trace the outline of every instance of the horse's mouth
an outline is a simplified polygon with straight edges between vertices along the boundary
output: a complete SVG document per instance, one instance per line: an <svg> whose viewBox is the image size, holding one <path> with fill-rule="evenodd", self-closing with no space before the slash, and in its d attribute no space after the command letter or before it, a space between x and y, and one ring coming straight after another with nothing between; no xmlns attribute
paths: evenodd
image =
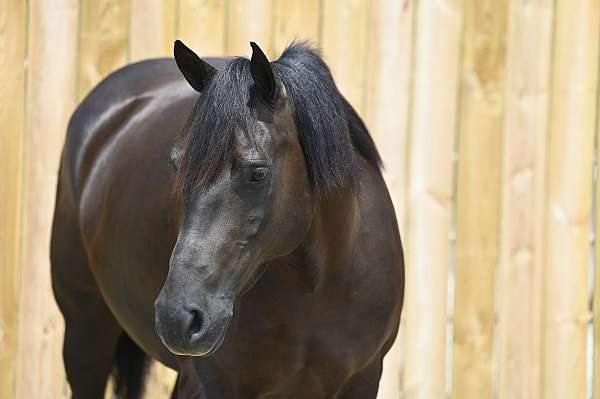
<svg viewBox="0 0 600 399"><path fill-rule="evenodd" d="M224 341L227 334L227 325L226 325L223 331L218 339L213 346L209 351L202 355L198 355L198 356L203 357L207 357L212 355L220 348Z"/></svg>
<svg viewBox="0 0 600 399"><path fill-rule="evenodd" d="M209 348L208 350L204 351L199 351L195 353L186 354L190 356L207 357L213 355L220 348L224 341L226 337L231 317L228 317L224 322L224 324L218 333L219 334L217 338L214 342Z"/></svg>

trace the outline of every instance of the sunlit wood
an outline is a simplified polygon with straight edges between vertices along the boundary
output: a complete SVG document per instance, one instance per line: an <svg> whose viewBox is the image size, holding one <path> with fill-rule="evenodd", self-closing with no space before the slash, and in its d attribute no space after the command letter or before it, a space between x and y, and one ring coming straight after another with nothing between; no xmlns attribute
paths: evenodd
<svg viewBox="0 0 600 399"><path fill-rule="evenodd" d="M442 398L445 394L446 364L446 336L448 268L450 257L449 233L452 213L453 157L458 95L462 29L464 6L462 1L444 1L426 0L418 3L414 35L414 75L410 138L410 152L408 194L408 228L405 240L406 255L406 279L405 314L407 336L406 343L406 362L403 385L405 398L414 399Z"/></svg>
<svg viewBox="0 0 600 399"><path fill-rule="evenodd" d="M600 3L594 0L558 0L556 3L552 67L552 91L549 145L549 160L545 223L546 252L543 334L543 397L548 399L583 398L587 396L587 361L589 229L591 213L592 163L597 105L600 11Z"/></svg>
<svg viewBox="0 0 600 399"><path fill-rule="evenodd" d="M69 117L76 104L76 89L78 2L74 0L29 1L28 61L26 111L27 118L24 142L25 147L22 204L23 208L22 221L21 279L16 394L16 398L59 398L68 396L68 386L65 379L62 360L63 320L58 310L51 290L49 256L50 230L54 204L59 158Z"/></svg>
<svg viewBox="0 0 600 399"><path fill-rule="evenodd" d="M461 89L458 149L458 167L456 203L456 248L453 368L453 399L493 398L493 332L495 317L495 279L498 260L499 238L502 141L502 123L504 115L505 54L506 26L509 3L492 0L468 0L466 4L461 82Z"/></svg>
<svg viewBox="0 0 600 399"><path fill-rule="evenodd" d="M26 20L26 4L19 0L11 0L0 3L0 93L11 93L0 97L0 157L2 164L0 172L0 347L0 398L15 398L15 392L19 306L19 295L21 270L20 263L21 221L22 210L21 201L23 162L23 137L26 117L24 104L25 88L25 71L22 65L26 54L27 32L26 25L22 22Z"/></svg>

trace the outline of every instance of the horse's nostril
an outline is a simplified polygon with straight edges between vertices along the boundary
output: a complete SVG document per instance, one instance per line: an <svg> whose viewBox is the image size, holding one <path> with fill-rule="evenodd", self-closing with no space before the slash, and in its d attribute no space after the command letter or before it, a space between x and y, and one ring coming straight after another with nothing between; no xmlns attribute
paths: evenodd
<svg viewBox="0 0 600 399"><path fill-rule="evenodd" d="M193 336L198 334L201 332L203 324L203 319L202 315L199 311L195 310L191 311L192 316L192 320L190 326L190 336L194 337Z"/></svg>

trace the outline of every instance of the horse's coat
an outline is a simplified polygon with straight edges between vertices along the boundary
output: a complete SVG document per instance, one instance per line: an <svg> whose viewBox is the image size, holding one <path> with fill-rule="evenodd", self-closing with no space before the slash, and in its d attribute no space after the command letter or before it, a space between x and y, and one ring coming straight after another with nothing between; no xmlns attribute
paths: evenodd
<svg viewBox="0 0 600 399"><path fill-rule="evenodd" d="M322 59L304 45L294 45L277 61L270 64L255 44L252 59L209 59L207 64L180 43L175 44L177 64L194 90L190 88L171 59L150 60L127 66L108 77L86 97L71 119L61 161L51 247L53 288L66 323L63 359L74 398L102 398L107 376L115 362L119 369L117 389L136 398L141 378L140 360L148 355L179 371L178 397L223 398L376 398L383 358L396 336L402 305L404 282L403 255L392 203L379 170L379 156L360 118L337 90Z"/></svg>

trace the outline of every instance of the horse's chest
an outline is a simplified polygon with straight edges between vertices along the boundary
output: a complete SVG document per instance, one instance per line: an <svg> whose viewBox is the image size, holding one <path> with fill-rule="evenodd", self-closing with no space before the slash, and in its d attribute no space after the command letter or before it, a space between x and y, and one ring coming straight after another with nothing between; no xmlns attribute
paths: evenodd
<svg viewBox="0 0 600 399"><path fill-rule="evenodd" d="M240 311L215 359L231 384L239 386L251 387L258 393L284 397L321 397L319 393L325 387L331 388L343 383L360 365L365 359L365 350L370 345L363 345L368 335L364 328L359 328L358 323L337 305L324 303L307 297L305 301L292 300L283 295L278 298L274 298L268 303L242 304ZM306 391L304 396L296 396L300 390Z"/></svg>

